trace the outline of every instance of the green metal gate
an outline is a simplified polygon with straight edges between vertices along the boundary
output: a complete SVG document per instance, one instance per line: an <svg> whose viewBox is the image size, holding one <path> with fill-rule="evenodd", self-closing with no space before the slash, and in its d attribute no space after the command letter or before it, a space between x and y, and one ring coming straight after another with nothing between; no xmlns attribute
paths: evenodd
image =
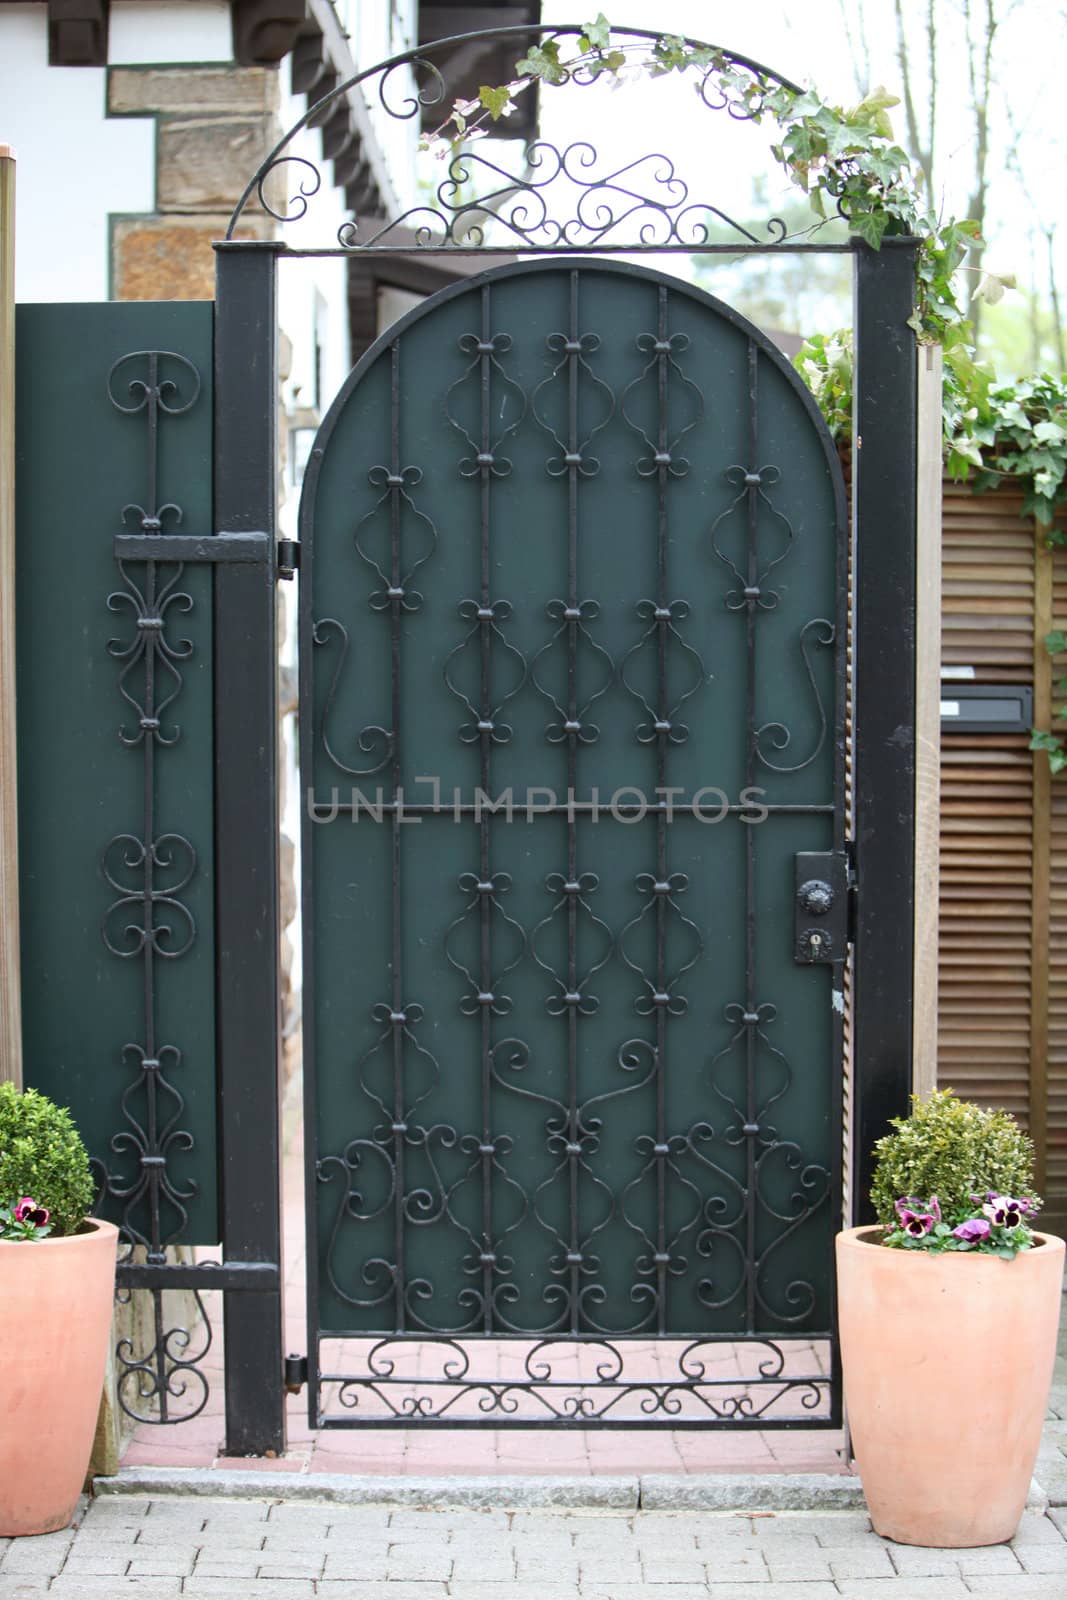
<svg viewBox="0 0 1067 1600"><path fill-rule="evenodd" d="M830 1243L840 1215L842 968L848 928L843 728L847 551L842 475L828 434L799 378L765 337L726 306L661 273L617 263L553 260L496 270L436 296L386 334L353 371L317 437L302 501L301 630L305 997L312 1417L319 1423L745 1423L837 1422Z"/></svg>

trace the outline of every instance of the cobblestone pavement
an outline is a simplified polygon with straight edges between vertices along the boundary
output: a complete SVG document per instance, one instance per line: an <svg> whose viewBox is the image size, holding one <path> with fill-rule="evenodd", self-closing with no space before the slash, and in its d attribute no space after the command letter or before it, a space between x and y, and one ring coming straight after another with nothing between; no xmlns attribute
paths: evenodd
<svg viewBox="0 0 1067 1600"><path fill-rule="evenodd" d="M968 1600L1062 1600L1067 1592L1067 1510L1029 1511L1013 1544L966 1551L919 1549L892 1544L873 1534L865 1512L779 1513L419 1510L231 1500L149 1499L115 1496L91 1502L76 1531L0 1544L0 1600L36 1598L171 1600L184 1596L216 1600L484 1600L859 1600Z"/></svg>

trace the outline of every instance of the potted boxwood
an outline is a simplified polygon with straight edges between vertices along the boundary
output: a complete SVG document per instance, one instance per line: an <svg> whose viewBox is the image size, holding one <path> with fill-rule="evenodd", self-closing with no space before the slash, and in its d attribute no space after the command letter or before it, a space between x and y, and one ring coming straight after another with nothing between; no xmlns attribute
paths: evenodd
<svg viewBox="0 0 1067 1600"><path fill-rule="evenodd" d="M944 1090L914 1101L912 1113L878 1143L871 1197L880 1225L844 1231L837 1240L839 1314L846 1409L857 1466L875 1530L887 1539L923 1546L968 1547L1006 1542L1017 1530L1034 1468L1053 1370L1064 1265L1064 1240L1030 1228L1039 1203L1033 1189L1033 1145L1007 1113L979 1108Z"/></svg>
<svg viewBox="0 0 1067 1600"><path fill-rule="evenodd" d="M0 1090L0 1537L52 1532L69 1524L85 1479L104 1380L114 1291L118 1230L111 1224L86 1217L94 1193L85 1148L68 1112L30 1088L21 1093L4 1081Z"/></svg>

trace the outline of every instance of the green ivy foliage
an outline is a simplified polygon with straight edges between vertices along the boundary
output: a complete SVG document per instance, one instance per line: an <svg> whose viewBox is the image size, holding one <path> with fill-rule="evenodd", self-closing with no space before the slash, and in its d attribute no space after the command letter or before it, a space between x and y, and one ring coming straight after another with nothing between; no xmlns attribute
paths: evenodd
<svg viewBox="0 0 1067 1600"><path fill-rule="evenodd" d="M911 1116L891 1120L893 1131L876 1143L871 1198L879 1223L890 1229L896 1225L895 1201L907 1197L937 1197L943 1214L973 1213L972 1195L991 1192L1039 1201L1033 1190L1034 1145L1006 1111L987 1109L958 1099L950 1089L936 1091L927 1098L913 1097Z"/></svg>
<svg viewBox="0 0 1067 1600"><path fill-rule="evenodd" d="M19 1093L10 1082L0 1082L0 1203L11 1206L27 1195L50 1212L53 1237L77 1232L92 1204L94 1193L86 1149L68 1111L31 1088Z"/></svg>

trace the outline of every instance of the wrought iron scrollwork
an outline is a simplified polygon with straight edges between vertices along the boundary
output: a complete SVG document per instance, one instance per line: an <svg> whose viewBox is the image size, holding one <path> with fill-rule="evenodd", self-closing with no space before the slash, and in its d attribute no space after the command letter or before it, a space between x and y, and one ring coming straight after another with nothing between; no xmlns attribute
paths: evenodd
<svg viewBox="0 0 1067 1600"><path fill-rule="evenodd" d="M778 248L791 239L781 217L769 217L764 239L709 199L694 197L667 155L653 152L621 165L602 160L592 144L582 140L561 148L539 139L524 150L522 169L512 173L474 146L453 156L430 204L418 205L389 220L355 218L340 225L333 244L316 253L346 254L413 246L425 250L500 250L534 252L569 250L683 250L722 247L723 236L736 247ZM443 38L394 56L335 85L280 139L251 178L230 217L226 238L231 239L253 196L272 218L286 224L302 220L323 183L315 162L291 149L293 139L305 128L321 126L333 102L355 89L374 101L383 117L407 122L438 106L443 125L450 111L445 79L438 63L456 42ZM741 121L759 122L766 108L766 95L776 86L797 87L752 58L690 40L703 53L704 66L694 68L697 92L705 108ZM481 30L478 37L486 41L514 39L517 54L536 38L559 42L581 33L579 27L547 25L539 29L509 27ZM633 60L647 58L649 45L662 37L652 29L613 29L612 49ZM588 87L599 79L602 67L595 54L560 70L576 88ZM724 70L746 86L744 95L727 95L720 85ZM279 177L296 179L288 199L278 200L270 190Z"/></svg>
<svg viewBox="0 0 1067 1600"><path fill-rule="evenodd" d="M419 1376L408 1376L405 1341L386 1336L360 1348L357 1373L324 1373L324 1383L336 1387L337 1420L347 1412L363 1426L409 1422L447 1426L518 1422L524 1426L597 1425L620 1427L673 1426L714 1422L731 1426L766 1425L795 1407L815 1420L829 1412L831 1379L811 1345L798 1344L799 1360L793 1357L789 1341L754 1340L743 1348L715 1337L660 1343L652 1356L649 1343L639 1339L620 1343L588 1336L580 1340L558 1335L516 1344L513 1375L503 1375L496 1364L494 1347L457 1337L424 1338L420 1342Z"/></svg>
<svg viewBox="0 0 1067 1600"><path fill-rule="evenodd" d="M115 958L140 961L143 973L142 1036L123 1047L122 1057L130 1076L119 1102L124 1124L111 1138L109 1163L96 1162L102 1199L118 1204L127 1263L165 1264L168 1247L181 1241L188 1223L188 1204L198 1192L195 1180L182 1178L180 1157L194 1148L193 1135L183 1126L186 1103L179 1085L184 1070L182 1049L161 1037L158 1016L161 964L180 959L193 947L198 933L195 918L184 896L199 870L196 848L182 833L160 829L159 766L183 734L171 711L184 686L183 667L194 651L191 640L172 634L175 619L193 611L193 597L182 585L183 564L151 560L141 563L117 562L122 586L107 597L108 608L132 624L127 639L110 639L107 651L120 666L117 690L133 718L117 730L120 743L140 759L142 808L139 831L117 834L104 846L101 874L113 897L100 925L104 946ZM201 376L191 360L173 351L143 350L128 353L113 364L107 379L107 395L118 413L145 419L145 499L122 506L121 521L155 535L182 524L183 508L174 500L161 501L159 486L159 431L164 420L188 414L201 394ZM196 1415L207 1402L208 1382L199 1365L211 1344L211 1330L201 1297L195 1295L203 1332L167 1326L163 1288L143 1290L152 1299L151 1347L140 1354L128 1338L117 1345L119 1404L136 1420L166 1424Z"/></svg>

